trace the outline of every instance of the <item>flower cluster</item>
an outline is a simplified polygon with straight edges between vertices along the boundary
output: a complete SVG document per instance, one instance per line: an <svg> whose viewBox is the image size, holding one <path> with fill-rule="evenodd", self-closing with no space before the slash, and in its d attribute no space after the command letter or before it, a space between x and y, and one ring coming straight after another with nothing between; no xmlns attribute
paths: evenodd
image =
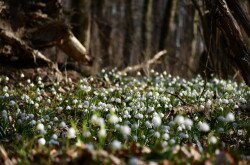
<svg viewBox="0 0 250 165"><path fill-rule="evenodd" d="M8 78L2 78L0 82L1 104L0 115L0 139L10 137L13 133L25 139L34 138L39 145L56 145L65 144L66 139L73 142L81 141L87 144L91 144L95 147L109 147L113 150L119 150L127 144L135 142L148 147L161 146L161 150L171 149L176 145L192 143L199 148L205 147L207 144L212 146L217 147L218 139L223 139L222 137L238 134L237 126L242 122L239 118L240 114L236 112L240 106L246 104L250 99L250 90L246 85L214 78L210 81L206 82L199 76L188 81L178 77L173 77L165 72L161 74L156 72L151 72L151 75L147 77L138 74L139 77L130 77L114 70L108 72L104 70L100 74L97 83L93 77L87 78L83 78L74 84L72 81L63 81L47 87L41 78L38 78L33 82L29 79L12 86L7 83ZM244 136L245 129L241 127L242 131L241 136ZM20 76L25 79L24 75Z"/></svg>

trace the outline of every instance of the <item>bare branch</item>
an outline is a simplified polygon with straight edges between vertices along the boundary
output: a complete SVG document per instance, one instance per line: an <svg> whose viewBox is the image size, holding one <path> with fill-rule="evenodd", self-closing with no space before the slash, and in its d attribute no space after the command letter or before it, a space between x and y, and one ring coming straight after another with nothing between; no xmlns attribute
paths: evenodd
<svg viewBox="0 0 250 165"><path fill-rule="evenodd" d="M156 63L158 59L160 59L163 55L167 53L167 51L165 50L163 50L161 51L156 54L155 54L153 58L143 62L143 63L132 66L126 67L123 71L122 69L121 73L134 72L144 68L150 68L148 67L154 63Z"/></svg>

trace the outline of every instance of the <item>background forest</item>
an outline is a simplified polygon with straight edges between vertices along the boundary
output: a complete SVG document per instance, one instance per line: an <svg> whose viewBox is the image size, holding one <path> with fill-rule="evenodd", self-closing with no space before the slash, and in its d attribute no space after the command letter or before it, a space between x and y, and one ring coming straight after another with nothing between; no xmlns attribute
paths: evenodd
<svg viewBox="0 0 250 165"><path fill-rule="evenodd" d="M96 73L102 68L111 68L116 67L120 70L125 67L141 63L152 58L157 53L162 50L167 50L167 54L164 55L157 64L150 67L159 71L166 71L173 75L178 75L185 78L189 78L197 74L204 74L205 69L207 77L212 73L222 78L234 78L241 79L240 73L249 76L249 64L244 64L237 59L244 58L249 59L249 51L250 43L249 36L250 30L249 19L249 0L243 0L228 1L226 8L230 10L229 15L233 15L232 19L226 20L227 16L217 15L223 11L227 11L222 7L217 13L218 2L222 6L226 1L218 1L185 0L181 1L173 0L102 0L98 1L78 0L73 1L61 0L62 1L55 0L51 1L41 0L35 2L31 0L21 2L14 0L1 1L1 25L2 29L8 29L25 41L30 46L36 49L43 51L45 56L49 57L59 63L70 63L74 62L66 57L59 49L55 49L55 38L60 38L65 33L57 27L49 28L44 28L46 32L40 32L33 34L34 29L46 26L52 22L59 21L71 27L73 33L76 37L85 47L89 55L94 59L94 64L89 68L87 72ZM10 47L6 46L3 39L1 53L7 56L13 52ZM143 67L144 73L148 74L149 68ZM86 70L85 66L81 65L82 69L79 70ZM232 44L240 49L233 48ZM220 24L224 18L224 24ZM10 8L6 7L10 4ZM58 47L62 49L64 46ZM240 29L237 30L238 25ZM246 66L239 69L242 66Z"/></svg>
<svg viewBox="0 0 250 165"><path fill-rule="evenodd" d="M88 49L90 54L100 60L98 66L103 67L116 67L120 68L140 63L153 57L153 55L162 50L166 49L168 53L162 57L161 62L157 65L152 67L159 71L166 71L174 75L179 75L182 77L189 78L198 73L203 74L207 62L207 72L216 74L224 78L237 74L237 69L230 62L227 55L228 49L220 30L215 28L208 23L206 24L210 27L203 26L202 20L199 16L199 12L202 12L204 16L209 6L203 1L197 1L195 6L191 0L185 0L181 1L173 0L138 0L118 1L114 0L88 1L81 0L69 2L65 4L65 11L71 12L71 23L73 31ZM238 1L249 18L249 1L248 0ZM248 48L250 47L249 33L243 31L244 40ZM211 35L211 46L213 50L209 50L205 43ZM208 22L217 19L214 17L206 20ZM201 28L210 28L206 31ZM149 72L145 68L144 72Z"/></svg>
<svg viewBox="0 0 250 165"><path fill-rule="evenodd" d="M119 165L128 164L132 165L205 164L250 164L250 26L250 0L244 0L70 0L0 0L0 164L10 165L19 164L110 164Z"/></svg>

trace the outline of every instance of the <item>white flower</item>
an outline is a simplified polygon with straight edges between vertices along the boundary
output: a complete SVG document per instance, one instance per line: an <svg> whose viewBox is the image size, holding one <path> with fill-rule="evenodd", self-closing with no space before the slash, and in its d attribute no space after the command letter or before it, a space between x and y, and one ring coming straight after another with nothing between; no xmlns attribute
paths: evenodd
<svg viewBox="0 0 250 165"><path fill-rule="evenodd" d="M102 137L106 137L106 129L105 128L101 128L99 132L98 133L99 136Z"/></svg>
<svg viewBox="0 0 250 165"><path fill-rule="evenodd" d="M202 110L204 110L205 109L204 105L200 105L199 109Z"/></svg>
<svg viewBox="0 0 250 165"><path fill-rule="evenodd" d="M7 83L9 81L9 77L6 76L5 79Z"/></svg>
<svg viewBox="0 0 250 165"><path fill-rule="evenodd" d="M53 120L55 121L57 121L60 120L56 117L55 116Z"/></svg>
<svg viewBox="0 0 250 165"><path fill-rule="evenodd" d="M175 142L175 139L170 139L170 144L173 144L171 145L175 144L176 140Z"/></svg>
<svg viewBox="0 0 250 165"><path fill-rule="evenodd" d="M87 138L91 136L91 132L87 130L88 131L85 131L83 135L85 135L83 136Z"/></svg>
<svg viewBox="0 0 250 165"><path fill-rule="evenodd" d="M121 148L122 146L120 141L116 140L115 140L111 143L111 147L113 150L117 150Z"/></svg>
<svg viewBox="0 0 250 165"><path fill-rule="evenodd" d="M120 131L122 135L126 137L126 136L130 135L131 131L131 128L127 125L122 125L124 126L120 126Z"/></svg>
<svg viewBox="0 0 250 165"><path fill-rule="evenodd" d="M83 105L84 103L84 108L88 108L89 106L89 101L84 101Z"/></svg>
<svg viewBox="0 0 250 165"><path fill-rule="evenodd" d="M174 120L174 122L178 124L179 125L184 124L185 120L185 118L183 116L179 115L177 115Z"/></svg>
<svg viewBox="0 0 250 165"><path fill-rule="evenodd" d="M9 102L10 106L13 106L17 103L13 100L12 100Z"/></svg>
<svg viewBox="0 0 250 165"><path fill-rule="evenodd" d="M100 117L98 117L98 116L94 114L94 115L91 116L91 123L95 125L103 126L105 123L104 124L104 119Z"/></svg>
<svg viewBox="0 0 250 165"><path fill-rule="evenodd" d="M41 123L37 124L37 128L36 126L37 130L42 131L44 131L44 125Z"/></svg>
<svg viewBox="0 0 250 165"><path fill-rule="evenodd" d="M44 138L40 138L39 140L38 138L38 144L41 145L45 145L46 144L46 140Z"/></svg>
<svg viewBox="0 0 250 165"><path fill-rule="evenodd" d="M63 120L59 125L60 128L66 128L67 126L65 122Z"/></svg>
<svg viewBox="0 0 250 165"><path fill-rule="evenodd" d="M77 104L78 102L77 98L76 100L75 98L72 102L74 103L72 104Z"/></svg>
<svg viewBox="0 0 250 165"><path fill-rule="evenodd" d="M69 128L67 132L67 136L69 139L77 137L76 136L76 132L74 128L72 127L70 128Z"/></svg>
<svg viewBox="0 0 250 165"><path fill-rule="evenodd" d="M4 92L7 92L8 91L8 87L6 86L4 86L3 89Z"/></svg>
<svg viewBox="0 0 250 165"><path fill-rule="evenodd" d="M128 163L130 165L138 165L140 161L139 160L138 158L134 157L130 158L130 159Z"/></svg>
<svg viewBox="0 0 250 165"><path fill-rule="evenodd" d="M229 112L226 116L226 118L225 118L227 122L231 122L235 121L235 117L233 113Z"/></svg>
<svg viewBox="0 0 250 165"><path fill-rule="evenodd" d="M162 137L164 140L168 140L169 138L169 134L168 133L164 133Z"/></svg>
<svg viewBox="0 0 250 165"><path fill-rule="evenodd" d="M219 116L218 119L220 121L225 122L226 120L224 116Z"/></svg>
<svg viewBox="0 0 250 165"><path fill-rule="evenodd" d="M68 104L66 107L66 110L71 110L71 108Z"/></svg>
<svg viewBox="0 0 250 165"><path fill-rule="evenodd" d="M228 91L232 91L234 89L232 85L233 84L227 84L226 88Z"/></svg>
<svg viewBox="0 0 250 165"><path fill-rule="evenodd" d="M31 122L30 120L30 125L33 126L37 123L35 122L37 121L33 120Z"/></svg>
<svg viewBox="0 0 250 165"><path fill-rule="evenodd" d="M51 138L55 140L57 140L58 136L55 134L53 134Z"/></svg>
<svg viewBox="0 0 250 165"><path fill-rule="evenodd" d="M217 142L217 138L215 136L211 136L209 139L209 143L214 144L218 143Z"/></svg>
<svg viewBox="0 0 250 165"><path fill-rule="evenodd" d="M160 138L160 134L157 130L154 134L154 137L159 138Z"/></svg>
<svg viewBox="0 0 250 165"><path fill-rule="evenodd" d="M113 124L115 124L119 122L119 118L117 117L118 116L113 114L109 116L109 122Z"/></svg>
<svg viewBox="0 0 250 165"><path fill-rule="evenodd" d="M152 123L153 127L159 127L160 126L162 122L160 117L158 116L160 115L155 115L152 119Z"/></svg>
<svg viewBox="0 0 250 165"><path fill-rule="evenodd" d="M59 143L59 142L54 139L52 139L47 143L50 145L57 145L58 147Z"/></svg>
<svg viewBox="0 0 250 165"><path fill-rule="evenodd" d="M209 109L211 107L212 103L211 99L210 101L209 99L206 103L206 108Z"/></svg>
<svg viewBox="0 0 250 165"><path fill-rule="evenodd" d="M4 110L1 112L1 116L4 118L7 118L8 114L6 110Z"/></svg>
<svg viewBox="0 0 250 165"><path fill-rule="evenodd" d="M185 126L187 127L191 127L193 125L193 121L191 119L187 118L185 118L184 123Z"/></svg>
<svg viewBox="0 0 250 165"><path fill-rule="evenodd" d="M185 133L181 133L180 132L179 137L187 139L188 137L189 139L189 135Z"/></svg>
<svg viewBox="0 0 250 165"><path fill-rule="evenodd" d="M220 133L224 132L224 128L220 127L218 130L219 134Z"/></svg>
<svg viewBox="0 0 250 165"><path fill-rule="evenodd" d="M208 132L210 129L209 125L205 122L199 122L198 125L198 129L203 132Z"/></svg>
<svg viewBox="0 0 250 165"><path fill-rule="evenodd" d="M57 107L57 112L60 113L62 112L63 108L61 107Z"/></svg>
<svg viewBox="0 0 250 165"><path fill-rule="evenodd" d="M150 113L154 111L154 107L150 107L147 109L147 113Z"/></svg>
<svg viewBox="0 0 250 165"><path fill-rule="evenodd" d="M146 121L145 124L147 128L152 128L152 124L148 121Z"/></svg>

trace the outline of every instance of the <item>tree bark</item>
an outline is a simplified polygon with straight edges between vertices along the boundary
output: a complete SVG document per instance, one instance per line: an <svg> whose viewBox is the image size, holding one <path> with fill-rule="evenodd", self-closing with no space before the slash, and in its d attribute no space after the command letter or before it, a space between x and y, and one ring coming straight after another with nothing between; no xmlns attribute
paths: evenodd
<svg viewBox="0 0 250 165"><path fill-rule="evenodd" d="M235 63L239 70L245 82L249 87L250 85L250 55L249 51L245 45L243 39L241 31L239 26L237 22L231 13L225 0L213 0L212 3L211 7L210 12L212 12L212 16L215 21L216 26L219 28L222 33L222 34L226 41L226 45L228 50L229 50L228 54L226 54L233 64L234 63Z"/></svg>

